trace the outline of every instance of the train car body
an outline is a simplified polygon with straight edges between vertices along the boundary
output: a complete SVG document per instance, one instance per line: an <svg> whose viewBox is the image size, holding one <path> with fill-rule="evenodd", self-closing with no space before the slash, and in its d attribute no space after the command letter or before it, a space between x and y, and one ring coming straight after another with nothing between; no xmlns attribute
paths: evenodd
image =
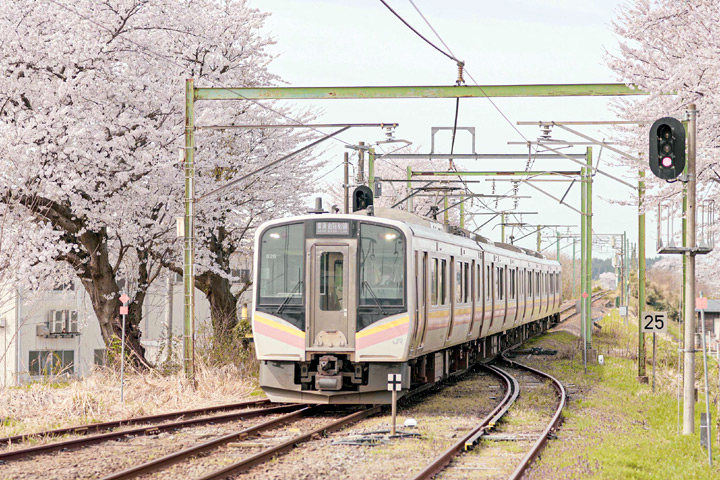
<svg viewBox="0 0 720 480"><path fill-rule="evenodd" d="M264 223L256 233L252 324L257 356L260 362L260 385L271 400L281 402L360 404L389 403L388 374L401 373L403 391L422 384L433 383L477 361L493 356L504 346L531 336L557 321L561 295L561 270L559 264L525 249L492 242L468 232L449 233L446 226L404 211L379 209L373 214L334 215L328 214L299 216Z"/></svg>

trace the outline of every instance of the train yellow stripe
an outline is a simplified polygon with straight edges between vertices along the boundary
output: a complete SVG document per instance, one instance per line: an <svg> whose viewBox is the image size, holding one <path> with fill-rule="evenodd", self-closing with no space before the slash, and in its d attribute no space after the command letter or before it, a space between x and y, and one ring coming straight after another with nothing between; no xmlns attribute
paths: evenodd
<svg viewBox="0 0 720 480"><path fill-rule="evenodd" d="M287 326L275 321L261 315L256 312L253 320L256 322L262 323L282 331L301 338L305 339L305 332L298 329Z"/></svg>
<svg viewBox="0 0 720 480"><path fill-rule="evenodd" d="M357 333L355 338L362 338L375 333L407 323L409 319L408 315L400 318L393 321L370 328Z"/></svg>

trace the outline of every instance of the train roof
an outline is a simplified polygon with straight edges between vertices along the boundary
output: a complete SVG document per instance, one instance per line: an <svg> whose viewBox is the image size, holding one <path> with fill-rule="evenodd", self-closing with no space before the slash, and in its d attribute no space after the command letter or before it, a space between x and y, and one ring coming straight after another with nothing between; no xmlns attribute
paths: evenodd
<svg viewBox="0 0 720 480"><path fill-rule="evenodd" d="M487 238L456 226L446 225L423 216L396 209L375 207L372 212L363 210L349 214L309 213L305 215L295 216L265 222L261 227L267 227L283 223L317 219L322 216L334 219L341 219L351 217L369 217L409 229L414 235L428 239L452 243L470 248L478 247L487 252L517 258L532 257L535 262L548 265L560 265L557 261L548 259L536 251L501 242L495 242Z"/></svg>

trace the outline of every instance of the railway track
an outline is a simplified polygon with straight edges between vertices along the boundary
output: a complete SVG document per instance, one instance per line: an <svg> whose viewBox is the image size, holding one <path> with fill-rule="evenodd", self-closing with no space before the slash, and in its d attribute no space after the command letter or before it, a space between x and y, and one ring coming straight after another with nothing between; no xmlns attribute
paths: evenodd
<svg viewBox="0 0 720 480"><path fill-rule="evenodd" d="M179 411L169 413L146 416L135 417L121 420L81 425L0 438L0 445L9 445L22 443L30 439L47 438L56 437L66 435L84 435L91 432L102 432L111 430L125 426L136 425L199 416L213 413L243 409L250 407L258 407L271 404L268 399L260 399L224 405Z"/></svg>
<svg viewBox="0 0 720 480"><path fill-rule="evenodd" d="M486 365L486 369L498 377L505 386L505 395L492 412L485 417L480 423L463 437L437 457L412 479L417 480L431 479L446 468L456 456L466 451L474 449L480 441L500 420L510 409L520 394L520 383L515 376L503 369L493 365ZM525 372L549 382L555 390L558 400L557 405L548 422L536 437L528 451L508 478L513 479L519 479L529 466L543 449L552 433L560 424L562 417L562 411L566 404L567 395L561 382L549 374L509 359L505 355L505 351L501 357L501 361L514 369ZM575 305L571 305L559 311L561 316L565 314L560 323L565 322L578 313L569 313L575 309ZM594 303L605 297L610 291L604 291L593 294L590 300Z"/></svg>
<svg viewBox="0 0 720 480"><path fill-rule="evenodd" d="M183 420L93 435L17 449L0 452L0 461L5 462L12 460L24 459L43 454L64 450L81 448L125 437L145 435L154 435L161 432L210 424L218 424L283 413L301 408L303 406L290 404L263 408L246 408L238 412ZM209 411L222 411L226 406L208 408L147 417L142 417L114 422L89 425L89 427L107 430L131 424L147 423L148 419L169 418L179 418L190 413L194 415L200 415ZM47 432L54 436L65 434L82 434L87 432L78 426L66 429L60 429ZM251 405L266 404L266 401L252 401L234 405L246 406ZM27 440L31 435L19 437Z"/></svg>

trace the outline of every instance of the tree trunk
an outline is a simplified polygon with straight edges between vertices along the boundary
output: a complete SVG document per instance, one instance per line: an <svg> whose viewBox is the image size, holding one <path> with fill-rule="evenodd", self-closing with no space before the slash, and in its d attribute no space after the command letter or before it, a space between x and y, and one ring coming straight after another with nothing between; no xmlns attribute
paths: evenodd
<svg viewBox="0 0 720 480"><path fill-rule="evenodd" d="M41 221L49 221L55 229L61 232L63 241L75 247L55 260L68 263L75 271L90 297L105 345L110 348L114 337L122 338L122 324L119 312L120 303L119 299L120 293L116 277L116 269L112 266L109 256L107 231L104 226L94 231L88 228L83 218L78 218L68 206L37 196L20 195L17 199ZM129 307L129 313L126 319L126 345L131 354L132 362L136 367L144 369L150 367L145 358L145 350L140 341L139 323L141 319L142 305L145 295L143 290ZM117 265L121 263L124 252L121 250Z"/></svg>
<svg viewBox="0 0 720 480"><path fill-rule="evenodd" d="M227 334L235 328L238 322L237 307L237 297L231 292L231 284L229 280L211 272L206 272L196 278L196 285L206 296L210 305L212 328L213 326L213 333L216 338Z"/></svg>
<svg viewBox="0 0 720 480"><path fill-rule="evenodd" d="M107 247L107 239L103 231L100 235L88 232L80 236L83 245L93 244L95 254L89 256L89 260L84 266L84 272L80 274L81 280L90 297L93 308L99 323L105 345L109 348L114 337L122 339L122 318L118 311L122 304L119 299L121 294L113 267L110 262ZM140 342L141 332L139 328L139 324L142 318L142 307L146 293L141 289L129 305L125 323L125 334L126 350L129 354L131 364L138 368L145 369L150 367L145 357L145 349Z"/></svg>

